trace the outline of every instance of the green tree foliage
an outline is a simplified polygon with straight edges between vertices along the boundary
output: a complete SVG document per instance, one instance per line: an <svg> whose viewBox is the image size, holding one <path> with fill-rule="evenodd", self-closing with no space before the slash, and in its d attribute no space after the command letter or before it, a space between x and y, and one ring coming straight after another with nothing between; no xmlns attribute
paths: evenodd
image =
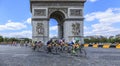
<svg viewBox="0 0 120 66"><path fill-rule="evenodd" d="M15 38L10 38L9 40L10 42L17 41L19 40Z"/></svg>
<svg viewBox="0 0 120 66"><path fill-rule="evenodd" d="M110 43L115 43L115 39L113 38L109 38L108 41Z"/></svg>
<svg viewBox="0 0 120 66"><path fill-rule="evenodd" d="M20 38L16 38L12 37L13 38L4 37L0 36L0 42L2 42L9 43L10 41L10 43L14 41L20 43L21 41L26 42L32 42L32 39L26 38L22 38L22 41Z"/></svg>
<svg viewBox="0 0 120 66"><path fill-rule="evenodd" d="M0 42L3 42L3 38L4 39L1 35L0 37Z"/></svg>
<svg viewBox="0 0 120 66"><path fill-rule="evenodd" d="M85 44L86 43L90 43L90 39L84 39Z"/></svg>
<svg viewBox="0 0 120 66"><path fill-rule="evenodd" d="M100 42L103 43L107 43L108 41L108 39L104 37L102 38L100 38Z"/></svg>
<svg viewBox="0 0 120 66"><path fill-rule="evenodd" d="M120 38L115 38L115 42L120 43Z"/></svg>
<svg viewBox="0 0 120 66"><path fill-rule="evenodd" d="M93 37L89 39L84 39L84 42L87 43L120 43L120 37L118 38L108 38L104 37L100 38L93 38Z"/></svg>
<svg viewBox="0 0 120 66"><path fill-rule="evenodd" d="M24 38L24 42L25 41L29 42L31 40L28 38Z"/></svg>
<svg viewBox="0 0 120 66"><path fill-rule="evenodd" d="M9 42L9 38L5 37L3 42Z"/></svg>

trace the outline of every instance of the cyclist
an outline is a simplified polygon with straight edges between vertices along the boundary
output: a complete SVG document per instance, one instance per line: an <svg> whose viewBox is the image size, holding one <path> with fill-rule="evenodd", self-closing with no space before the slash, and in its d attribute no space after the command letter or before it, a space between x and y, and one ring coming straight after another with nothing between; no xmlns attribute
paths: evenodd
<svg viewBox="0 0 120 66"><path fill-rule="evenodd" d="M34 49L34 52L37 47L37 41L34 42L33 51Z"/></svg>
<svg viewBox="0 0 120 66"><path fill-rule="evenodd" d="M52 40L49 40L47 43L47 47L48 53L53 51L51 51L52 46L51 42L52 44Z"/></svg>

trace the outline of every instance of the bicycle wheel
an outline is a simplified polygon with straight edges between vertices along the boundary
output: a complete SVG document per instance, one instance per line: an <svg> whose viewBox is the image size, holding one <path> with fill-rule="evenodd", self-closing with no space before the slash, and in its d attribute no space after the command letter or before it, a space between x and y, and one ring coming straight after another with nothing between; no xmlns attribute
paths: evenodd
<svg viewBox="0 0 120 66"><path fill-rule="evenodd" d="M45 44L44 47L44 52L48 52L48 48Z"/></svg>
<svg viewBox="0 0 120 66"><path fill-rule="evenodd" d="M36 45L35 51L39 51L40 48L37 46Z"/></svg>
<svg viewBox="0 0 120 66"><path fill-rule="evenodd" d="M80 56L86 56L87 54L85 50L86 49L81 48L77 51L77 55Z"/></svg>
<svg viewBox="0 0 120 66"><path fill-rule="evenodd" d="M45 46L43 44L40 48L39 46L39 51L41 52L45 52L44 51Z"/></svg>
<svg viewBox="0 0 120 66"><path fill-rule="evenodd" d="M51 50L53 54L57 54L57 50L58 51L56 46L53 46Z"/></svg>

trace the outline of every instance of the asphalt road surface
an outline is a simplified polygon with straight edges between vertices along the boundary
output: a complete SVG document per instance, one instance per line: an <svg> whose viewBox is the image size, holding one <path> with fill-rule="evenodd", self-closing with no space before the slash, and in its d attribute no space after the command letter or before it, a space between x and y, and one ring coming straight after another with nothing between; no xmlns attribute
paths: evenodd
<svg viewBox="0 0 120 66"><path fill-rule="evenodd" d="M120 66L120 49L111 48L107 49L99 48L91 48L93 47L85 48L85 49L87 53L87 56L85 57L78 57L72 56L68 54L50 54L49 52L49 54L45 52L40 52L34 51L29 47L12 46L6 45L0 45L0 66Z"/></svg>

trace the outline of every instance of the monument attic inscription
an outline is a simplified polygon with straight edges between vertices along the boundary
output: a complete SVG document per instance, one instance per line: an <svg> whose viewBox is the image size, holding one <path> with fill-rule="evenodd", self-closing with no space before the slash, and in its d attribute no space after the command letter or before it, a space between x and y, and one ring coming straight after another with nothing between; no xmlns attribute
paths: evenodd
<svg viewBox="0 0 120 66"><path fill-rule="evenodd" d="M32 40L35 41L43 41L45 44L49 39L49 22L50 18L53 18L57 20L58 24L58 38L60 39L64 38L65 40L65 42L69 42L73 40L74 39L79 39L81 43L85 42L83 40L83 25L84 19L83 14L84 4L86 0L30 0L30 7L32 15Z"/></svg>

